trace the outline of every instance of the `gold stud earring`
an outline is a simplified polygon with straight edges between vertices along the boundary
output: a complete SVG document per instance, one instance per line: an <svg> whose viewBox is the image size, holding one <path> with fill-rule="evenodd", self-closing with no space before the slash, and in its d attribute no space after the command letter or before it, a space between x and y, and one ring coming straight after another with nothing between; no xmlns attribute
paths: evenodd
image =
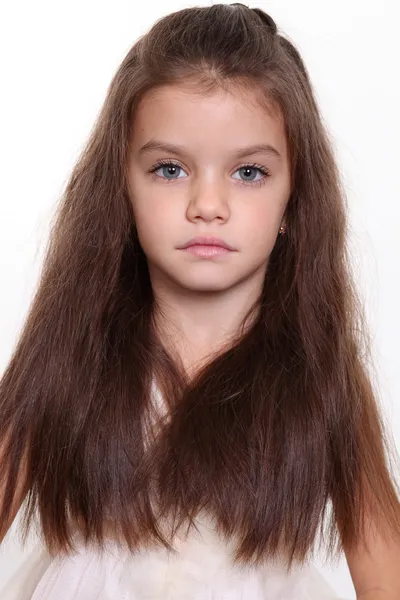
<svg viewBox="0 0 400 600"><path fill-rule="evenodd" d="M286 232L286 225L282 226L281 226L279 230L280 235L281 234L285 234Z"/></svg>

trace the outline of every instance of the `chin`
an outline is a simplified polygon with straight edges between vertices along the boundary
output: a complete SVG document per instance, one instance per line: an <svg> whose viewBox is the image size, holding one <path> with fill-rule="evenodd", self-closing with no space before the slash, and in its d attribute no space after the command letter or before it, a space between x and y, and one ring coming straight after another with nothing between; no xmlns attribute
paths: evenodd
<svg viewBox="0 0 400 600"><path fill-rule="evenodd" d="M219 276L220 277L202 277L190 278L183 280L182 279L176 280L176 283L188 291L202 293L202 292L206 293L221 292L225 291L231 287L234 286L237 281L235 278L235 280L223 279Z"/></svg>

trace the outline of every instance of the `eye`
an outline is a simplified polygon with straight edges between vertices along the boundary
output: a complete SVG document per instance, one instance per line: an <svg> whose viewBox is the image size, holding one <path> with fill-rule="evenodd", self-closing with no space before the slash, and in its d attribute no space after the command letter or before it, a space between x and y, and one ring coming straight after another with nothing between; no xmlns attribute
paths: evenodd
<svg viewBox="0 0 400 600"><path fill-rule="evenodd" d="M167 182L172 181L179 177L175 177L176 171L180 169L183 170L181 166L177 163L169 161L163 161L159 160L150 170L150 174L151 172L157 178L163 179L167 179ZM169 172L168 175L172 175L172 179L155 174L161 167L164 175L169 171L173 171L173 173Z"/></svg>
<svg viewBox="0 0 400 600"><path fill-rule="evenodd" d="M177 171L184 169L176 162L159 160L148 172L152 173L154 178L164 179L169 183L181 177L176 177ZM270 173L268 169L261 165L255 164L244 164L234 173L242 171L246 178L248 177L250 171L257 172L264 176L259 179L241 180L238 182L241 184L255 186L264 184L270 176ZM159 175L155 172L162 168L163 175Z"/></svg>
<svg viewBox="0 0 400 600"><path fill-rule="evenodd" d="M270 171L261 165L253 164L247 164L240 167L235 173L242 171L246 178L245 180L241 180L240 183L247 185L261 185L265 183L270 176ZM247 177L249 175L249 171L255 172L264 176L257 179L252 179L248 180Z"/></svg>

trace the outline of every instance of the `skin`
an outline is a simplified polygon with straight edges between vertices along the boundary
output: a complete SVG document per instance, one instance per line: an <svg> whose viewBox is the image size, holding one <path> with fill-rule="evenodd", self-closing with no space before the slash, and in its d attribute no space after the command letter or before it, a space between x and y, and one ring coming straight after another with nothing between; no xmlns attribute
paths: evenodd
<svg viewBox="0 0 400 600"><path fill-rule="evenodd" d="M140 243L147 257L153 290L158 308L156 321L162 338L168 349L177 354L188 372L224 343L236 335L242 319L252 304L261 294L269 257L277 238L290 194L290 167L283 121L279 115L274 116L258 102L255 91L236 92L220 91L205 95L196 94L193 89L181 86L162 86L143 97L138 106L132 123L128 169L128 186ZM214 235L233 246L235 251L214 259L200 258L177 248L196 235ZM161 150L139 153L140 148L153 138L186 147L185 153L174 153ZM235 158L235 149L261 143L273 145L281 157L271 156L264 152ZM160 159L175 162L176 168L162 164L154 173L149 172ZM253 162L269 171L269 177L253 166L248 172L243 166Z"/></svg>

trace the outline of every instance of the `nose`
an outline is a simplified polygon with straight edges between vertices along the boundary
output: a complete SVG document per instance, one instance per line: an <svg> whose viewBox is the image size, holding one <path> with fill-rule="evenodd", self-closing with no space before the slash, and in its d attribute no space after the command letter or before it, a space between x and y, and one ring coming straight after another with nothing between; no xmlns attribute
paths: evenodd
<svg viewBox="0 0 400 600"><path fill-rule="evenodd" d="M228 197L228 191L223 184L209 181L203 181L192 188L190 192L191 196L187 208L187 218L192 221L196 221L200 219L208 222L216 219L224 221L228 220L230 216L230 207Z"/></svg>

